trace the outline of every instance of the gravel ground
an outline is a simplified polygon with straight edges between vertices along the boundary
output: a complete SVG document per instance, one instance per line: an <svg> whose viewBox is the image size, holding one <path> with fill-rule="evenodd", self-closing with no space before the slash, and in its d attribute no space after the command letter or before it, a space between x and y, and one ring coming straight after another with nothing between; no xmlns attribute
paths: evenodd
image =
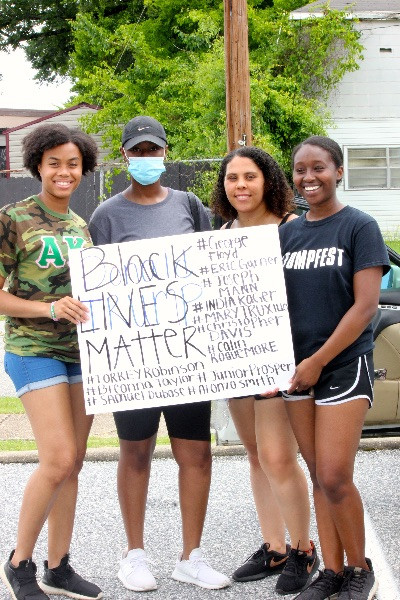
<svg viewBox="0 0 400 600"><path fill-rule="evenodd" d="M82 574L88 576L102 587L106 598L114 600L132 600L139 595L124 589L116 577L118 560L125 543L116 490L116 462L90 462L85 464L82 474L75 531L72 548L72 561ZM180 546L180 517L177 486L177 467L172 459L153 460L146 524L146 545L149 556L155 563L154 572L160 587L148 597L161 600L190 600L219 598L223 600L269 600L278 596L274 593L275 578L244 584L235 583L225 590L210 591L172 581L170 577ZM203 539L203 547L213 566L229 575L261 542L260 535L248 480L248 462L243 456L214 457L213 481ZM400 450L359 452L357 459L356 478L374 531L367 531L368 550L381 583L381 591L377 598L381 600L399 600L400 560L398 549L398 532L400 504L397 486L400 468ZM0 558L7 556L15 541L17 516L23 487L35 464L0 464ZM41 573L41 561L46 558L44 531L37 546L36 559ZM9 598L0 585L0 600ZM312 538L317 539L313 517Z"/></svg>
<svg viewBox="0 0 400 600"><path fill-rule="evenodd" d="M124 535L116 491L116 461L86 462L82 474L74 538L71 550L72 562L80 573L98 583L109 600L133 600L139 594L125 590L116 577L118 561L125 544ZM269 600L278 597L274 592L275 578L244 584L235 583L225 590L211 591L172 581L170 575L180 549L180 516L177 483L177 466L173 460L167 458L153 461L146 522L146 546L150 559L155 562L153 570L159 584L158 590L150 593L151 598L162 600L197 600L217 598L224 600ZM400 600L400 556L398 550L400 499L398 484L400 473L400 449L358 452L356 467L356 480L362 495L366 511L367 533L367 553L372 559L381 584L376 600ZM247 460L242 456L233 455L214 458L213 480L202 546L214 567L229 575L252 551L259 547L261 540L249 484ZM0 464L0 559L6 558L15 543L17 521L22 492L26 482L36 465L31 463L21 464ZM15 395L13 385L2 369L3 350L0 339L0 396ZM35 557L41 574L41 563L46 557L46 530L39 538ZM8 600L9 596L0 583L0 600ZM315 522L313 514L311 536L317 541Z"/></svg>

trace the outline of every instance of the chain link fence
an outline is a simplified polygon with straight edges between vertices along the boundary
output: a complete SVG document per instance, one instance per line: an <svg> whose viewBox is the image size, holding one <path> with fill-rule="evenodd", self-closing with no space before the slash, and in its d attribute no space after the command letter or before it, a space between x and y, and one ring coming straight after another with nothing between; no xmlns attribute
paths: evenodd
<svg viewBox="0 0 400 600"><path fill-rule="evenodd" d="M98 165L95 171L82 178L82 182L72 197L70 207L87 221L99 203L127 188L130 180L125 164L119 163L107 163ZM161 178L162 185L184 191L192 191L198 196L205 206L209 205L212 190L216 180L219 167L222 159L202 159L200 160L172 161L165 161L166 171ZM42 187L39 180L33 179L25 169L7 171L3 169L0 173L0 207L38 193Z"/></svg>

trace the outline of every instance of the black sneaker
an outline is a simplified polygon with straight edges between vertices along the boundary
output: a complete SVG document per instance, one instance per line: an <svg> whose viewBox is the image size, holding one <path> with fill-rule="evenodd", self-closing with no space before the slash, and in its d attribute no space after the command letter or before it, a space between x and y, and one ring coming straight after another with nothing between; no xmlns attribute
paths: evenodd
<svg viewBox="0 0 400 600"><path fill-rule="evenodd" d="M344 568L344 577L342 586L338 596L338 600L372 600L378 588L378 582L376 579L370 559L366 558L366 562L370 570L365 570L359 567L351 567L349 566Z"/></svg>
<svg viewBox="0 0 400 600"><path fill-rule="evenodd" d="M333 600L337 598L337 593L339 592L343 582L343 573L336 574L334 571L326 569L323 571L319 571L318 577L305 589L297 596L296 596L294 600L323 600L328 599Z"/></svg>
<svg viewBox="0 0 400 600"><path fill-rule="evenodd" d="M237 569L233 574L232 577L235 581L240 582L255 581L272 575L279 574L282 572L289 555L290 547L288 544L286 547L286 553L282 554L272 550L269 550L271 544L265 543L258 550L247 558L244 564Z"/></svg>
<svg viewBox="0 0 400 600"><path fill-rule="evenodd" d="M25 560L20 562L18 567L14 567L11 562L14 553L14 549L10 555L9 560L3 563L0 568L0 575L8 589L13 600L49 600L49 598L39 587L36 577L36 573L37 569L35 564L31 559Z"/></svg>
<svg viewBox="0 0 400 600"><path fill-rule="evenodd" d="M314 574L317 570L320 562L315 549L314 543L310 541L312 553L303 552L298 549L291 549L288 559L282 573L279 577L275 589L277 593L282 595L298 593L304 589L311 581Z"/></svg>
<svg viewBox="0 0 400 600"><path fill-rule="evenodd" d="M81 576L76 573L69 563L69 553L62 558L59 567L48 569L48 561L43 562L45 567L44 575L40 583L42 590L50 594L62 594L69 597L81 600L96 600L103 597L103 593L100 588L96 585L84 580Z"/></svg>

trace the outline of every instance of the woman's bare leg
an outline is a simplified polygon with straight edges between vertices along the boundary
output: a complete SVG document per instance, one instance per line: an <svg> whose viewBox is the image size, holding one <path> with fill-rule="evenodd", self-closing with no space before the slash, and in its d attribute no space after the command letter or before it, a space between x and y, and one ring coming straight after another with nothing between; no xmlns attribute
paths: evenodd
<svg viewBox="0 0 400 600"><path fill-rule="evenodd" d="M69 384L63 383L57 385L24 394L21 399L31 424L38 449L39 465L29 479L25 489L19 518L16 548L12 561L16 567L21 561L31 557L39 534L62 487L71 475L75 466L77 456L76 437L71 409Z"/></svg>
<svg viewBox="0 0 400 600"><path fill-rule="evenodd" d="M250 466L250 479L257 513L264 542L269 542L271 550L282 553L286 553L285 524L279 505L271 488L269 480L262 467L259 460L256 432L254 398L250 397L230 400L229 407L237 432L246 450Z"/></svg>
<svg viewBox="0 0 400 600"><path fill-rule="evenodd" d="M118 465L117 481L119 501L127 539L128 549L144 548L144 527L146 506L152 458L156 442L157 434L149 438L141 441L120 440L120 455Z"/></svg>
<svg viewBox="0 0 400 600"><path fill-rule="evenodd" d="M49 568L57 567L60 563L62 557L69 552L73 530L78 488L78 476L82 467L86 451L88 437L93 420L93 415L86 415L84 403L83 388L81 383L70 385L70 417L74 427L77 455L73 471L70 476L64 483L48 515L48 560Z"/></svg>
<svg viewBox="0 0 400 600"><path fill-rule="evenodd" d="M259 460L263 470L267 477L289 533L292 547L302 550L309 550L310 546L310 502L306 477L298 462L298 445L291 427L283 399L278 397L255 401L255 412L256 434Z"/></svg>

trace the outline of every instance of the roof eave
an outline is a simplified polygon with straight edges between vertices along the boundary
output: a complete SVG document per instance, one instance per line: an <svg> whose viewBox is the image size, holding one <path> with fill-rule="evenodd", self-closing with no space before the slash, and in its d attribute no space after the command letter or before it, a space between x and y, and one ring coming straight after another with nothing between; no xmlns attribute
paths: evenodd
<svg viewBox="0 0 400 600"><path fill-rule="evenodd" d="M84 107L96 110L100 110L102 108L98 105L94 105L86 102L82 102L77 104L70 107L53 112L41 117L24 123L5 130L4 133L6 135L15 131L37 124L42 123L49 119L64 113L70 112L79 108Z"/></svg>
<svg viewBox="0 0 400 600"><path fill-rule="evenodd" d="M355 18L359 20L400 20L400 13L396 13L388 11L364 11L360 12L354 11L356 12L348 12L346 16L350 19ZM290 17L295 20L301 20L306 19L311 17L318 18L322 17L325 13L324 11L317 10L310 12L305 11L301 12L294 11L290 13Z"/></svg>

